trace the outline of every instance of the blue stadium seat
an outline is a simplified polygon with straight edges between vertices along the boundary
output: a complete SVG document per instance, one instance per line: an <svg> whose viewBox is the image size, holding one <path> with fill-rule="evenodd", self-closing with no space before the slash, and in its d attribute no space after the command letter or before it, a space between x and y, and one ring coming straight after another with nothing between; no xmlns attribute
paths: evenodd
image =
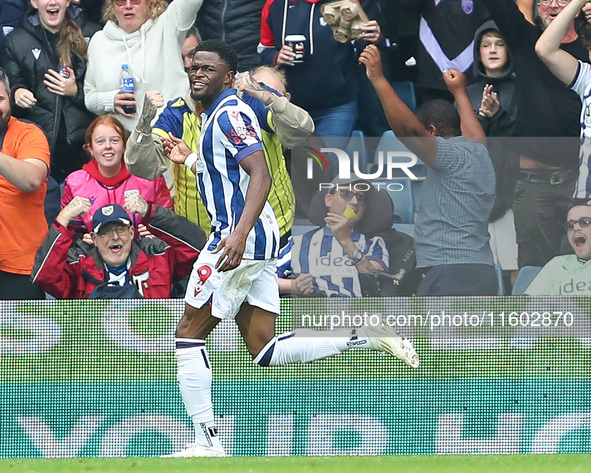
<svg viewBox="0 0 591 473"><path fill-rule="evenodd" d="M410 163L412 155L416 157L417 163L410 167L410 171L418 178L425 176L425 172L424 163L413 153L397 138L392 130L386 130L382 136L376 148L373 158L373 164L370 165L370 172L377 172L381 152L382 158L381 162L383 163L382 172L380 177L387 177L387 152L397 152L401 155L393 157L392 161L402 163ZM392 177L409 177L403 169L399 168L392 169Z"/></svg>
<svg viewBox="0 0 591 473"><path fill-rule="evenodd" d="M295 220L292 225L291 232L293 236L303 234L311 230L319 228L318 225L313 224L308 218L304 219L300 218Z"/></svg>
<svg viewBox="0 0 591 473"><path fill-rule="evenodd" d="M414 83L410 81L395 81L391 83L394 90L404 103L408 106L411 111L415 112L417 107L416 95L415 90Z"/></svg>
<svg viewBox="0 0 591 473"><path fill-rule="evenodd" d="M312 230L320 228L319 227L315 225L294 225L291 230L292 236L300 235Z"/></svg>
<svg viewBox="0 0 591 473"><path fill-rule="evenodd" d="M399 231L405 233L409 235L414 238L414 234L415 226L414 224L396 223L391 227Z"/></svg>
<svg viewBox="0 0 591 473"><path fill-rule="evenodd" d="M541 269L541 266L525 266L520 269L512 290L511 295L522 295L529 285Z"/></svg>
<svg viewBox="0 0 591 473"><path fill-rule="evenodd" d="M353 166L354 152L358 152L358 157L359 169L363 174L367 173L368 167L368 159L366 147L365 138L363 131L359 130L354 130L348 143L346 150L345 150L349 156L351 160L351 166ZM351 170L353 171L353 167Z"/></svg>
<svg viewBox="0 0 591 473"><path fill-rule="evenodd" d="M387 191L394 204L394 215L401 217L395 220L396 223L414 224L414 217L415 207L412 192L412 181L408 178L397 178L395 179L382 181L378 180L374 181L375 184Z"/></svg>
<svg viewBox="0 0 591 473"><path fill-rule="evenodd" d="M497 277L498 284L498 288L497 295L504 295L507 293L505 292L504 275L501 266L497 265L495 265L495 270Z"/></svg>
<svg viewBox="0 0 591 473"><path fill-rule="evenodd" d="M412 181L412 192L415 209L416 210L420 209L421 188L424 178L418 178L420 179L416 181Z"/></svg>

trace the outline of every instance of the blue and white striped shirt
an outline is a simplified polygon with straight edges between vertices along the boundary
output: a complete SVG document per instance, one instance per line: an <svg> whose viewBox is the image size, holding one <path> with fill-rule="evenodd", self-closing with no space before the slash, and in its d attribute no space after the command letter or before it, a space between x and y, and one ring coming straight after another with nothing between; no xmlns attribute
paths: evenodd
<svg viewBox="0 0 591 473"><path fill-rule="evenodd" d="M282 249L278 266L278 275L286 276L290 274L288 264L285 258L287 251L291 251L291 270L296 276L304 272L314 277L314 288L327 296L358 297L362 296L361 286L359 280L358 271L333 233L331 228L325 227L292 237L291 244ZM389 269L389 254L384 240L378 236L369 238L362 234L358 230L354 230L351 235L352 239L368 260L377 261L387 273Z"/></svg>
<svg viewBox="0 0 591 473"><path fill-rule="evenodd" d="M579 63L576 75L570 87L579 94L583 105L581 111L580 117L581 131L580 133L581 141L579 153L579 173L576 184L574 195L574 199L586 199L591 193L591 91L591 66L579 60Z"/></svg>
<svg viewBox="0 0 591 473"><path fill-rule="evenodd" d="M241 217L250 180L249 176L239 164L241 160L258 151L263 151L260 126L253 110L238 97L235 89L228 89L221 94L202 115L202 126L199 144L199 156L204 159L205 169L197 174L201 196L212 222L212 229L207 248L211 251L216 248L220 241L229 236L236 226ZM243 257L247 259L263 260L277 257L279 242L279 226L270 204L266 202L260 215L248 236Z"/></svg>

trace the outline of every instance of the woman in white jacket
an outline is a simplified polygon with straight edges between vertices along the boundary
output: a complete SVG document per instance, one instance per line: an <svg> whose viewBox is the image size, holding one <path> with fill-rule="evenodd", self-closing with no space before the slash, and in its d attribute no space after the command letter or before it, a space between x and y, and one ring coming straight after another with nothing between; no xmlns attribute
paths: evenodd
<svg viewBox="0 0 591 473"><path fill-rule="evenodd" d="M138 113L131 114L125 113L122 106L139 104L136 109L141 110L141 99L148 90L157 89L162 91L165 102L186 94L188 90L188 79L183 66L181 51L186 32L194 23L203 0L173 0L169 6L165 0L106 0L103 11L104 29L93 36L88 49L88 68L85 79L84 87L86 107L95 114L115 114L128 131L132 131L139 117ZM135 93L120 93L120 81L121 67L126 63L135 80Z"/></svg>

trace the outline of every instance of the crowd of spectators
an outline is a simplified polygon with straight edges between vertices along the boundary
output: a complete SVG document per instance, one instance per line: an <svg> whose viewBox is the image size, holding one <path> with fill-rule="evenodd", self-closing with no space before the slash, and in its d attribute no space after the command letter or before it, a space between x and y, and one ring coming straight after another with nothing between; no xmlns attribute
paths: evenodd
<svg viewBox="0 0 591 473"><path fill-rule="evenodd" d="M256 117L272 182L268 200L279 223L281 252L278 267L282 296L441 295L497 295L497 265L510 285L522 266L540 266L587 244L588 214L579 206L571 209L573 198L588 199L590 190L588 135L591 2L580 0L334 0L322 0L4 0L0 5L0 299L88 297L95 288L113 281L138 287L138 297L169 297L170 290L151 290L152 279L118 276L107 252L127 255L118 264L128 266L141 253L155 266L166 260L166 284L172 284L190 273L171 264L179 241L167 233L167 225L187 231L200 226L206 237L214 225L206 208L214 196L198 190L202 160L197 154L204 109L197 97L201 85L192 66L193 51L204 40L219 39L233 46L238 56L238 74L233 85ZM323 179L334 187L315 197L306 178L309 156L298 147L304 142L345 150L355 128L376 139L389 129L425 164L426 172L411 236L393 233L394 209L388 195L364 180L332 181L339 162L330 163ZM415 113L397 96L393 82L413 81L419 107ZM101 212L127 213L127 220L108 220L110 231L100 230L95 220ZM100 269L91 279L72 271L72 262L89 261ZM171 149L187 146L193 167L170 162ZM121 71L125 64L135 82L135 91L121 91ZM38 283L62 270L70 283ZM308 232L297 232L293 220L303 215L304 224L316 226ZM188 246L180 253L196 258L199 249L181 233ZM329 17L341 7L339 24ZM152 259L160 249L168 256Z"/></svg>

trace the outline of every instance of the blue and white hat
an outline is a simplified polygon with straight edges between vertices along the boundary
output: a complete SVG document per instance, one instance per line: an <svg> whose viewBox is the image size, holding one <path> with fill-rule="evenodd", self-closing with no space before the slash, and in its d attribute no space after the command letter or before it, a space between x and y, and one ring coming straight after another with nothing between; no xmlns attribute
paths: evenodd
<svg viewBox="0 0 591 473"><path fill-rule="evenodd" d="M128 214L120 205L114 204L109 204L98 209L94 214L92 220L93 229L94 233L98 233L100 229L104 224L112 222L120 223L128 226L132 224Z"/></svg>

